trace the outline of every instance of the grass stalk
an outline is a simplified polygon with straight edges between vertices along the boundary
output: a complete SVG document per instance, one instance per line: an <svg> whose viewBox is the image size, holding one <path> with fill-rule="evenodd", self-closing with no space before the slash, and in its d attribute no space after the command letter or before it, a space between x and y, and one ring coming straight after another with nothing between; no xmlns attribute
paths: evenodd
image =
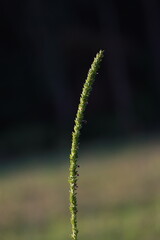
<svg viewBox="0 0 160 240"><path fill-rule="evenodd" d="M69 181L70 187L70 208L71 220L72 232L71 236L72 240L77 240L78 231L77 222L77 214L78 210L77 203L77 187L78 189L77 183L79 174L78 173L78 169L79 165L77 164L78 156L79 143L80 131L81 130L84 119L84 114L88 101L89 96L92 89L92 86L95 80L96 75L99 68L102 60L104 51L100 50L95 57L90 69L89 70L88 75L83 87L77 112L76 116L75 121L74 129L72 133L72 141L70 157Z"/></svg>

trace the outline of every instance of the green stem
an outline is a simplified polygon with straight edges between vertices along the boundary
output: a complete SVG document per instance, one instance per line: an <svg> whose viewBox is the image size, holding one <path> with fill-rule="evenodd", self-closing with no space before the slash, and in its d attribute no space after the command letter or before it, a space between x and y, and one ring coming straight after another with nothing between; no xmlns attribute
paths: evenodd
<svg viewBox="0 0 160 240"><path fill-rule="evenodd" d="M78 231L77 224L77 211L78 213L77 204L77 188L78 172L77 168L78 168L77 162L78 156L78 151L79 141L80 131L82 127L83 120L84 114L88 101L89 96L92 89L92 86L94 81L101 62L103 57L103 52L104 51L100 50L95 57L90 69L89 70L88 75L83 87L78 108L78 109L75 120L74 130L72 134L72 142L70 158L70 167L69 172L70 172L69 176L70 190L70 206L71 220L72 232L71 236L73 240L77 240Z"/></svg>

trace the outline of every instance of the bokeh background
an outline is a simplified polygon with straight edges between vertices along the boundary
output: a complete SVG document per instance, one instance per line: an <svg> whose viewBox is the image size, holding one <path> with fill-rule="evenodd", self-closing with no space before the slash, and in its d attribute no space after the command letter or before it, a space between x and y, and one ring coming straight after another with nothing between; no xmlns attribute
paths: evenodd
<svg viewBox="0 0 160 240"><path fill-rule="evenodd" d="M72 131L77 107L82 87L90 65L97 51L105 49L105 57L95 83L89 102L85 118L87 122L83 127L81 139L79 160L80 170L78 197L79 211L78 219L80 232L79 239L84 240L91 239L107 240L155 240L160 239L160 97L160 4L158 0L133 0L67 1L36 0L18 1L5 0L0 2L0 27L1 31L0 44L0 151L0 240L64 240L70 237L69 191L68 180L69 157Z"/></svg>

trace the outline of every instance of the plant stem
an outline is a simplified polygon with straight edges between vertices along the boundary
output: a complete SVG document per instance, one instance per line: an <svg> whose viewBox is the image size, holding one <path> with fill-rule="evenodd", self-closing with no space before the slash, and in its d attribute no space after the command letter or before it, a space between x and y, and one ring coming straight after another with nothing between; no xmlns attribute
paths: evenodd
<svg viewBox="0 0 160 240"><path fill-rule="evenodd" d="M92 85L95 80L96 75L103 57L103 52L104 51L100 50L95 57L90 69L89 70L88 75L83 87L78 108L78 109L75 120L74 130L72 134L72 141L70 159L69 179L70 187L70 206L71 220L72 232L71 237L73 240L77 240L78 231L77 224L77 214L78 210L77 205L77 184L78 176L79 176L77 168L79 167L77 164L78 155L78 151L80 132L82 126L84 114L88 101L89 96L92 89Z"/></svg>

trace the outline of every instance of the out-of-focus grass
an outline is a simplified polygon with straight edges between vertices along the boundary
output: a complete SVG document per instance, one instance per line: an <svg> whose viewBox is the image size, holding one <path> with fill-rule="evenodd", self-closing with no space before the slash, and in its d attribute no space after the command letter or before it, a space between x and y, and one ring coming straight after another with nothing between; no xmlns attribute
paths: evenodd
<svg viewBox="0 0 160 240"><path fill-rule="evenodd" d="M131 149L132 148L128 148L115 154L100 153L96 154L92 152L81 154L80 162L81 162L78 196L79 212L78 216L80 233L78 238L82 240L95 239L104 240L108 239L113 240L156 240L160 239L160 150L159 143L154 143ZM70 227L68 205L68 169L69 165L39 167L31 169L31 167L24 170L6 174L0 177L0 240L64 240L69 239Z"/></svg>

